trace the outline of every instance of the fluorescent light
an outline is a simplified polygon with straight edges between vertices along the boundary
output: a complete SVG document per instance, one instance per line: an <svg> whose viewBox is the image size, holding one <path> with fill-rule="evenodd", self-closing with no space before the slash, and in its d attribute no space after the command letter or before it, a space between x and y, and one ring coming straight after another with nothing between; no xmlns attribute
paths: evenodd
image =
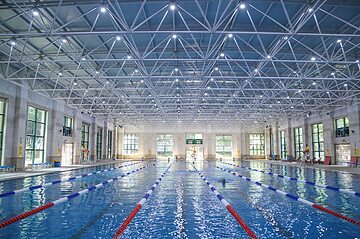
<svg viewBox="0 0 360 239"><path fill-rule="evenodd" d="M315 57L311 57L311 61L315 61L317 59Z"/></svg>
<svg viewBox="0 0 360 239"><path fill-rule="evenodd" d="M116 36L116 40L119 41L121 40L121 37L120 36Z"/></svg>
<svg viewBox="0 0 360 239"><path fill-rule="evenodd" d="M14 41L12 41L10 42L11 46L15 46L16 44L16 42Z"/></svg>
<svg viewBox="0 0 360 239"><path fill-rule="evenodd" d="M176 33L175 35L174 33L172 36L173 39L176 39L177 37Z"/></svg>
<svg viewBox="0 0 360 239"><path fill-rule="evenodd" d="M335 42L340 43L341 43L341 41L343 40L339 39Z"/></svg>
<svg viewBox="0 0 360 239"><path fill-rule="evenodd" d="M170 8L173 12L176 8L175 4L171 4L170 7Z"/></svg>
<svg viewBox="0 0 360 239"><path fill-rule="evenodd" d="M240 9L245 9L245 7L246 7L244 3L241 3L240 5Z"/></svg>
<svg viewBox="0 0 360 239"><path fill-rule="evenodd" d="M231 38L233 37L233 33L232 35L231 33L227 35L230 39Z"/></svg>
<svg viewBox="0 0 360 239"><path fill-rule="evenodd" d="M226 55L223 53L221 53L220 56L223 57Z"/></svg>
<svg viewBox="0 0 360 239"><path fill-rule="evenodd" d="M63 38L62 41L62 43L66 43L67 41L67 39Z"/></svg>

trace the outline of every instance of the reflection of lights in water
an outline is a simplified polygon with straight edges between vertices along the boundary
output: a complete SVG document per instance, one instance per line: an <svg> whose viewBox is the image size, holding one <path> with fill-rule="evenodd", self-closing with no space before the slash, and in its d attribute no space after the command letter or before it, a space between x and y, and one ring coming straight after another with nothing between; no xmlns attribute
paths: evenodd
<svg viewBox="0 0 360 239"><path fill-rule="evenodd" d="M179 232L181 238L186 238L185 225L184 227L185 222L184 215L184 186L181 182L177 188L176 187L177 199L177 204L175 218L175 224Z"/></svg>

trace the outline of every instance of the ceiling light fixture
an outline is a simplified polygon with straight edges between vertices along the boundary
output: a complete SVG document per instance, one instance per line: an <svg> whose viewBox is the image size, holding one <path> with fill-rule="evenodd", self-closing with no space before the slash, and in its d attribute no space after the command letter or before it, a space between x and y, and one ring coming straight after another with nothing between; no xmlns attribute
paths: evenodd
<svg viewBox="0 0 360 239"><path fill-rule="evenodd" d="M33 10L32 12L33 16L36 16L34 17L39 16L39 12L37 10Z"/></svg>
<svg viewBox="0 0 360 239"><path fill-rule="evenodd" d="M170 6L170 10L174 11L176 9L176 5L175 4L171 4Z"/></svg>
<svg viewBox="0 0 360 239"><path fill-rule="evenodd" d="M107 10L105 6L101 6L100 11L103 13L105 13Z"/></svg>

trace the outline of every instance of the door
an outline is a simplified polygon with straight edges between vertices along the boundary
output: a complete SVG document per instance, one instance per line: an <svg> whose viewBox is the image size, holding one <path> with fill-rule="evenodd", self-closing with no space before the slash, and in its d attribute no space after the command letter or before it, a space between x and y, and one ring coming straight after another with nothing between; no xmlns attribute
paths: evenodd
<svg viewBox="0 0 360 239"><path fill-rule="evenodd" d="M195 146L190 146L192 147L187 147L186 150L186 160L192 161L195 157L195 160L203 160L203 147Z"/></svg>
<svg viewBox="0 0 360 239"><path fill-rule="evenodd" d="M350 144L339 144L335 146L336 156L336 164L341 165L347 165L348 161L349 163L351 159L351 153Z"/></svg>
<svg viewBox="0 0 360 239"><path fill-rule="evenodd" d="M73 144L69 143L64 143L62 148L61 165L72 165L73 163Z"/></svg>

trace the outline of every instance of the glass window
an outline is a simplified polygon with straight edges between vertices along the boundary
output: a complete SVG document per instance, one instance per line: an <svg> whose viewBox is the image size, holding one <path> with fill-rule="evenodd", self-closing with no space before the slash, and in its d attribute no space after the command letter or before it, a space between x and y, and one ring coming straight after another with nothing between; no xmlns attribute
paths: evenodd
<svg viewBox="0 0 360 239"><path fill-rule="evenodd" d="M63 136L71 137L72 135L73 122L72 118L65 116L64 115L63 131Z"/></svg>
<svg viewBox="0 0 360 239"><path fill-rule="evenodd" d="M89 131L90 125L85 123L82 124L81 137L81 159L84 160L89 160Z"/></svg>
<svg viewBox="0 0 360 239"><path fill-rule="evenodd" d="M318 124L316 124L312 125L312 138L313 154L313 158L317 158L321 157L322 162L324 159L324 149L323 130L323 124L321 123Z"/></svg>
<svg viewBox="0 0 360 239"><path fill-rule="evenodd" d="M5 100L0 99L0 165L2 165L4 164L3 160L4 158L4 138L5 120L5 102L6 104Z"/></svg>
<svg viewBox="0 0 360 239"><path fill-rule="evenodd" d="M338 137L344 137L349 136L349 119L346 117L338 119L335 120L335 136Z"/></svg>
<svg viewBox="0 0 360 239"><path fill-rule="evenodd" d="M295 158L301 157L303 150L303 143L302 132L302 128L300 127L294 129L294 146Z"/></svg>
<svg viewBox="0 0 360 239"><path fill-rule="evenodd" d="M126 134L124 135L124 139L123 146L124 154L130 155L131 154L136 154L138 153L139 145L139 138L137 134Z"/></svg>
<svg viewBox="0 0 360 239"><path fill-rule="evenodd" d="M96 158L98 159L102 159L102 139L103 139L102 135L103 129L98 127L97 129L96 140Z"/></svg>
<svg viewBox="0 0 360 239"><path fill-rule="evenodd" d="M157 155L161 157L171 157L173 154L173 135L171 134L158 134L157 137Z"/></svg>
<svg viewBox="0 0 360 239"><path fill-rule="evenodd" d="M112 131L109 130L108 133L107 145L108 147L107 153L108 159L111 159L112 157L113 140L113 138Z"/></svg>
<svg viewBox="0 0 360 239"><path fill-rule="evenodd" d="M216 158L231 158L232 156L232 136L230 135L216 135Z"/></svg>
<svg viewBox="0 0 360 239"><path fill-rule="evenodd" d="M264 134L250 134L250 155L265 155L265 138Z"/></svg>
<svg viewBox="0 0 360 239"><path fill-rule="evenodd" d="M186 139L203 139L203 135L202 134L194 133L187 133L186 135Z"/></svg>
<svg viewBox="0 0 360 239"><path fill-rule="evenodd" d="M30 106L28 108L28 116L26 132L26 150L25 165L37 163L43 163L45 157L44 153L45 149L46 123L46 117L47 111L43 110Z"/></svg>
<svg viewBox="0 0 360 239"><path fill-rule="evenodd" d="M280 131L280 149L281 153L280 157L285 160L287 156L287 152L286 141L285 131Z"/></svg>

